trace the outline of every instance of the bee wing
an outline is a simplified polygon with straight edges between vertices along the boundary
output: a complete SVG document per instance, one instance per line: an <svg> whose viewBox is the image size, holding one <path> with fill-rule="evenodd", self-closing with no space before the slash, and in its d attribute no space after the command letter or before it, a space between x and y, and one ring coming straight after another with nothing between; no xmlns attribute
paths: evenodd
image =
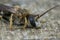
<svg viewBox="0 0 60 40"><path fill-rule="evenodd" d="M13 13L15 13L15 10L13 9L14 8L6 5L0 4L0 11L7 11Z"/></svg>

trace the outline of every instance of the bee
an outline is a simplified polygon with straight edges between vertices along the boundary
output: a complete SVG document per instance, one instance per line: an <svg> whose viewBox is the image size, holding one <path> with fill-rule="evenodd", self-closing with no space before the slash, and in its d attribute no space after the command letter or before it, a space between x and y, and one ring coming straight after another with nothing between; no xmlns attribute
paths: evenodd
<svg viewBox="0 0 60 40"><path fill-rule="evenodd" d="M17 6L11 7L6 5L0 4L0 15L5 21L6 24L8 22L10 25L10 29L12 29L12 25L16 25L20 26L23 25L23 29L27 28L28 24L30 23L32 27L32 28L36 28L37 26L35 22L36 21L41 17L51 10L57 7L58 5L55 6L49 9L42 14L41 15L37 14L37 15L30 14L28 10L27 9L23 9L19 7L21 6Z"/></svg>

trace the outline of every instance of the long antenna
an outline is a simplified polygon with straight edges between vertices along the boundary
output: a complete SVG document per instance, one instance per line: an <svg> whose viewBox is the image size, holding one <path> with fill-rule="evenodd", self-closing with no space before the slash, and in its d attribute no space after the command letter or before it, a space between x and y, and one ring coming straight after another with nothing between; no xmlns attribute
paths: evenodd
<svg viewBox="0 0 60 40"><path fill-rule="evenodd" d="M44 12L43 14L39 15L38 16L36 19L36 20L43 16L44 15L51 10L59 6L60 5L57 5L53 7Z"/></svg>

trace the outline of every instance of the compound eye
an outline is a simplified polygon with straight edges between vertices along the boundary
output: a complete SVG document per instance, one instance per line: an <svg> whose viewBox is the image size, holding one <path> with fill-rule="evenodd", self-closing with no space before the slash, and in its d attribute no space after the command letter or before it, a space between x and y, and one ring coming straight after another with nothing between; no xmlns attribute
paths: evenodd
<svg viewBox="0 0 60 40"><path fill-rule="evenodd" d="M36 27L36 24L33 16L29 16L28 19L29 20L31 25L34 27Z"/></svg>

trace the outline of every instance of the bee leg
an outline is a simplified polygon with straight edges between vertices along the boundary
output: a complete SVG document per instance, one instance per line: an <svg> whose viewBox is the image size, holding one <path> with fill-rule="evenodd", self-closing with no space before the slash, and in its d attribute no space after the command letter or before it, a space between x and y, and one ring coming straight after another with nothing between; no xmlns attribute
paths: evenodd
<svg viewBox="0 0 60 40"><path fill-rule="evenodd" d="M0 21L2 18L2 16L0 16Z"/></svg>
<svg viewBox="0 0 60 40"><path fill-rule="evenodd" d="M24 31L27 26L28 22L26 17L25 16L25 21L23 29L24 29Z"/></svg>
<svg viewBox="0 0 60 40"><path fill-rule="evenodd" d="M11 14L10 19L10 30L12 30L12 24L13 24L12 20L13 14Z"/></svg>
<svg viewBox="0 0 60 40"><path fill-rule="evenodd" d="M0 20L2 17L3 16L0 16Z"/></svg>

